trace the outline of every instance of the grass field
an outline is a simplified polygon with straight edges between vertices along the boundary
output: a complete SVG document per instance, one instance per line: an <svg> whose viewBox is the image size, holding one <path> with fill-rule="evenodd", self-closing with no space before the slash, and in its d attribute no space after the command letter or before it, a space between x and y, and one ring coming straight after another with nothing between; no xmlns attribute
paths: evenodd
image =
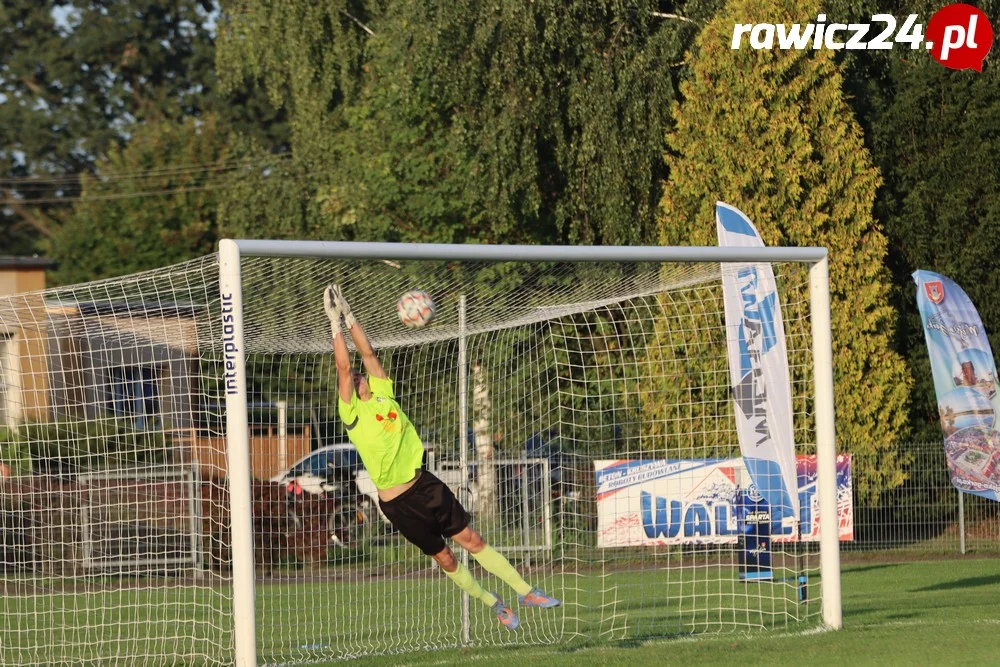
<svg viewBox="0 0 1000 667"><path fill-rule="evenodd" d="M464 663L564 666L597 665L753 665L757 664L904 665L997 665L1000 635L1000 561L993 559L972 559L897 563L876 563L844 567L842 582L844 626L839 632L808 631L804 633L781 631L756 632L721 636L633 642L571 648L545 647L436 651L358 660L353 665L446 665Z"/></svg>
<svg viewBox="0 0 1000 667"><path fill-rule="evenodd" d="M844 629L834 633L817 629L818 600L813 596L804 606L789 600L796 587L778 583L736 584L734 573L717 572L711 586L687 573L679 578L660 570L617 572L602 580L628 608L627 619L585 589L575 589L575 603L562 611L589 610L577 617L552 610L525 610L517 637L502 631L481 605L472 609L471 637L482 647L402 652L406 646L452 646L461 632L457 589L443 584L439 576L348 583L335 581L258 583L258 618L269 620L261 625L258 646L261 663L345 664L322 656L371 651L401 652L354 661L362 665L441 665L465 663L539 665L627 664L631 666L670 664L995 664L1000 641L1000 561L973 558L906 562L874 562L845 565L842 576ZM39 664L70 663L152 665L221 664L228 660L232 622L223 610L229 589L194 589L148 582L124 589L119 579L75 589L74 593L41 595L43 581L31 596L24 588L5 587L2 608L17 623L0 628L0 664ZM711 630L730 626L771 628L715 634ZM556 587L572 597L579 578ZM687 634L692 628L707 632L696 637ZM602 633L603 642L588 639ZM519 640L535 646L513 646ZM572 637L570 644L554 643Z"/></svg>

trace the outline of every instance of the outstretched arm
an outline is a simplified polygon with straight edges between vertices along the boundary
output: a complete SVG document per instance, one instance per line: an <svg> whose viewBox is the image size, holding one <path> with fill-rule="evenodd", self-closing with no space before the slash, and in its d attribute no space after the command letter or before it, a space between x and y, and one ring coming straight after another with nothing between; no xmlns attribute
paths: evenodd
<svg viewBox="0 0 1000 667"><path fill-rule="evenodd" d="M363 363L367 371L371 376L385 380L388 376L374 352L366 335L360 323L355 322L354 326L349 329L356 347L362 356Z"/></svg>
<svg viewBox="0 0 1000 667"><path fill-rule="evenodd" d="M354 383L352 378L349 353L341 329L341 320L343 314L337 303L333 287L327 287L324 293L324 308L330 320L333 339L332 341L338 378L338 391L341 399L345 402L350 402L355 390Z"/></svg>
<svg viewBox="0 0 1000 667"><path fill-rule="evenodd" d="M388 376L378 359L363 328L354 316L338 285L331 286L335 303L342 314L357 349L361 355L366 371L373 377L385 380Z"/></svg>
<svg viewBox="0 0 1000 667"><path fill-rule="evenodd" d="M355 388L352 376L348 349L343 335L334 336L333 342L334 352L338 378L338 389L341 399L346 402L350 402L352 398Z"/></svg>

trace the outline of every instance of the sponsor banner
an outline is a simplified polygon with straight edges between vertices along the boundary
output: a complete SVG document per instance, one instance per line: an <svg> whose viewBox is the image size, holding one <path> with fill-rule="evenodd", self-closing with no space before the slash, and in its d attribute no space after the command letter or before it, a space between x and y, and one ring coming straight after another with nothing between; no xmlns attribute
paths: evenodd
<svg viewBox="0 0 1000 667"><path fill-rule="evenodd" d="M742 491L740 481L747 478L742 458L725 459L655 460L613 460L595 461L599 547L646 546L678 544L724 544L737 542L740 529L737 500ZM796 456L799 522L782 520L771 511L771 535L772 543L819 540L819 518L816 456ZM852 495L851 456L843 453L837 457L837 492L840 541L854 540Z"/></svg>
<svg viewBox="0 0 1000 667"><path fill-rule="evenodd" d="M799 511L797 495L788 491L795 486L796 471L791 398L786 341L775 279L770 263L722 264L722 279L727 347L737 433L741 453L752 480L778 519L786 517L793 522ZM751 221L736 208L717 201L716 218L719 245L723 247L764 247L763 241Z"/></svg>
<svg viewBox="0 0 1000 667"><path fill-rule="evenodd" d="M995 500L1000 496L1000 433L997 429L997 416L1000 412L996 367L991 348L977 311L963 290L949 278L929 271L917 270L913 275L917 288L917 303L922 319L943 433L947 464L953 485L961 491Z"/></svg>

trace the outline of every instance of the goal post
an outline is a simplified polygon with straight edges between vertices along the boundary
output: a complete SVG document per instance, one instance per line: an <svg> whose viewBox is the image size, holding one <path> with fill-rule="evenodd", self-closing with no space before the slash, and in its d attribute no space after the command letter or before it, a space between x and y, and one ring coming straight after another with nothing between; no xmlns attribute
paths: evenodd
<svg viewBox="0 0 1000 667"><path fill-rule="evenodd" d="M232 545L234 632L235 664L239 667L254 667L257 663L257 650L254 546L252 524L251 475L246 380L246 358L244 335L241 257L237 242L224 238L219 245L219 282L223 364L225 384L227 476L229 488Z"/></svg>
<svg viewBox="0 0 1000 667"><path fill-rule="evenodd" d="M815 395L816 399L816 439L818 464L821 527L838 525L837 506L836 454L833 368L828 256L824 256L811 265L809 282L811 301ZM842 623L839 531L821 529L821 568L824 574L822 581L823 605L823 620L830 629L841 629Z"/></svg>
<svg viewBox="0 0 1000 667"><path fill-rule="evenodd" d="M765 262L800 263L808 266L808 289L810 305L815 422L814 430L818 473L820 528L819 542L823 625L831 629L841 628L840 565L837 502L837 482L828 265L826 248L768 247L764 248L690 247L622 247L478 245L239 240L227 243L227 257L291 258L342 261L420 262L533 263L559 262L580 263L748 263ZM466 363L466 298L459 297L458 353L461 366ZM459 375L459 423L463 434L468 424L467 375ZM463 595L461 644L470 642L468 627L469 600ZM462 469L466 469L467 446L461 446L459 453ZM240 435L229 446L242 446L244 441Z"/></svg>

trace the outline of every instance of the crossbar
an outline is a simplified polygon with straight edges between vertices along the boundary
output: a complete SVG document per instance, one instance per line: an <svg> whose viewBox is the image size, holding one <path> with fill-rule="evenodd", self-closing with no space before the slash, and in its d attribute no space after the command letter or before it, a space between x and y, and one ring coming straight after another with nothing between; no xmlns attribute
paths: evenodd
<svg viewBox="0 0 1000 667"><path fill-rule="evenodd" d="M827 258L827 249L822 247L773 247L751 248L704 246L585 246L458 244L273 240L254 240L243 239L234 241L242 256L293 257L353 259L422 260L466 261L523 261L527 262L554 261L596 262L603 261L630 262L788 262L814 263Z"/></svg>

